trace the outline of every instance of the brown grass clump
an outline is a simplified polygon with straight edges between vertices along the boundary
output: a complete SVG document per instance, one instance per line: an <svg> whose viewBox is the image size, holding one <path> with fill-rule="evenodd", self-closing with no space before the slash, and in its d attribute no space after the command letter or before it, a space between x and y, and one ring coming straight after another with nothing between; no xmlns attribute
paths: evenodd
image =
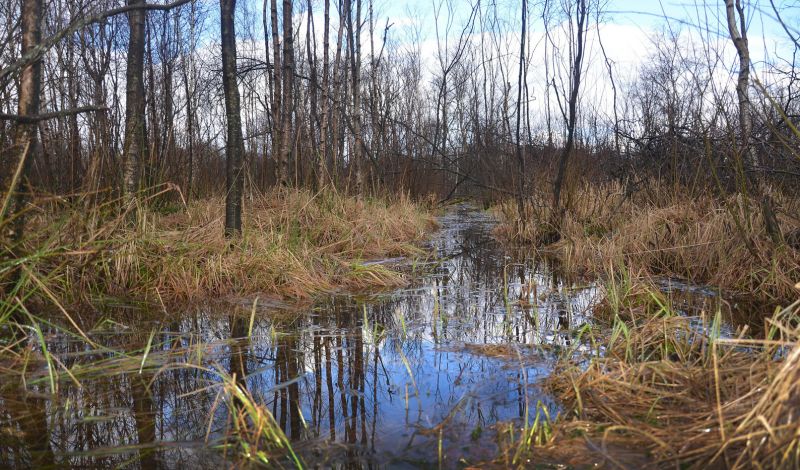
<svg viewBox="0 0 800 470"><path fill-rule="evenodd" d="M800 463L800 381L800 300L769 319L765 336L760 339L722 339L718 333L717 320L687 318L673 314L665 307L657 316L635 306L635 299L627 299L628 311L616 315L611 327L592 342L607 345L602 354L586 359L565 357L547 383L566 406L565 419L555 423L553 438L537 452L546 455L565 447L581 452L584 462L603 462L615 466L635 465L639 467L674 468L797 468Z"/></svg>
<svg viewBox="0 0 800 470"><path fill-rule="evenodd" d="M559 253L569 267L579 272L600 275L610 261L636 271L643 270L650 274L679 277L695 283L712 285L768 303L788 303L794 298L793 286L800 278L800 250L790 242L776 248L770 241L756 204L741 197L722 199L706 196L694 198L655 186L627 198L620 185L610 184L605 186L587 185L576 192L561 228L561 240L542 248ZM501 221L496 235L503 240L529 242L542 246L553 229L541 221L549 221L547 197L532 198L523 217L527 224L519 224L520 216L514 203L506 203L496 209ZM774 198L779 206L779 220L783 233L789 236L800 231L800 221L793 216L800 213L800 200L776 194Z"/></svg>
<svg viewBox="0 0 800 470"><path fill-rule="evenodd" d="M171 302L196 301L228 295L258 294L289 298L306 298L322 291L396 285L404 282L403 274L380 264L365 265L363 261L379 258L420 254L414 244L420 241L433 223L429 215L406 197L391 200L365 200L345 196L330 190L314 193L305 190L277 189L265 194L254 194L245 200L243 238L232 241L223 236L223 198L199 200L168 214L151 210L141 210L137 228L127 228L118 218L110 220L95 214L85 215L77 211L42 211L33 222L25 251L40 254L24 266L31 276L42 280L54 297L73 303L92 301L107 296Z"/></svg>

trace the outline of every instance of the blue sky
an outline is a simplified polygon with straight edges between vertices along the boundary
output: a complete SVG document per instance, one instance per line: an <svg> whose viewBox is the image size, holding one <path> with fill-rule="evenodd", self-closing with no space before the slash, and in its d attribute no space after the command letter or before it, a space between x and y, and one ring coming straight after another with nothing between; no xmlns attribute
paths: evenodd
<svg viewBox="0 0 800 470"><path fill-rule="evenodd" d="M604 48L614 68L614 74L621 84L630 83L638 77L640 68L647 65L656 48L654 42L659 35L676 35L682 45L702 45L701 51L723 60L715 61L711 75L720 89L732 89L738 64L725 21L725 5L723 0L600 0L602 15L599 29ZM390 39L402 49L412 47L420 51L424 81L429 82L438 74L436 22L437 5L441 8L438 21L440 38L445 35L445 25L451 20L450 36L458 36L476 0L374 0L376 37L376 47L380 47L380 39L387 17L391 24ZM750 17L750 46L756 74L764 72L765 57L774 63L776 56L792 59L790 42L780 25L774 20L769 0L744 0ZM503 24L502 33L494 38L502 43L500 56L505 63L509 78L515 78L518 61L521 0L480 0L485 11L494 4ZM587 40L586 83L581 92L596 106L607 108L610 92L605 61L597 41L597 27L593 25ZM529 16L529 65L528 82L531 94L541 101L545 81L542 70L544 33L540 15L544 0L528 0ZM796 25L800 20L800 0L774 0L789 25ZM255 24L259 29L262 0L249 0L239 14L245 16L257 16ZM307 0L297 0L295 4L296 21L300 21L299 34L304 37ZM313 0L317 41L322 39L322 0ZM364 25L362 42L364 53L369 54L368 28ZM334 9L331 15L331 34L335 39L338 17ZM367 19L369 0L362 0L362 16ZM260 33L256 32L254 49L263 48L263 43L259 44ZM554 24L552 31L558 37L562 25ZM479 41L480 33L476 24L472 38ZM566 0L548 0L552 6ZM338 1L331 0L331 8L335 9ZM448 1L452 8L449 14L446 7Z"/></svg>
<svg viewBox="0 0 800 470"><path fill-rule="evenodd" d="M637 79L639 69L647 64L655 48L653 41L661 33L678 35L681 44L702 44L713 57L717 54L723 59L716 63L710 76L718 90L734 90L738 61L728 34L724 0L600 0L602 4L600 33L605 50L615 69L614 74L623 85ZM448 0L415 0L409 1L375 0L376 21L380 30L388 17L392 26L392 37L400 44L411 44L412 32L418 32L423 63L429 77L437 76L436 5L446 5ZM744 0L750 19L749 30L751 54L756 74L763 73L761 66L767 58L774 61L776 55L791 58L790 42L780 24L774 20L770 0ZM597 27L591 26L588 42L585 79L582 95L591 105L604 109L609 108L611 92L605 63L596 39ZM543 30L541 12L543 0L528 0L529 16L529 52L530 62L528 78L531 94L539 101L533 106L541 106L545 80L542 71L542 45ZM521 2L517 0L480 0L484 9L495 4L504 24L502 38L510 77L516 77ZM458 36L470 12L473 1L451 0L452 36ZM789 25L796 25L800 17L800 3L796 0L773 0ZM447 8L443 6L439 18L440 37L447 21ZM369 0L362 0L365 16ZM566 0L549 0L553 6ZM476 26L473 34L478 38L480 33ZM552 31L560 29L555 25Z"/></svg>
<svg viewBox="0 0 800 470"><path fill-rule="evenodd" d="M644 29L656 29L668 23L674 27L697 28L699 24L721 34L727 34L724 22L725 7L723 0L605 0L602 9L605 22L623 25L638 26ZM388 17L392 20L402 20L408 17L410 12L415 12L421 16L421 29L428 34L433 34L434 6L442 0L413 0L409 1L375 0L376 9L382 18ZM786 36L779 24L773 20L773 14L769 0L744 0L747 7L752 14L750 26L750 35L754 38L764 35ZM796 0L775 0L775 4L782 13L788 24L793 25L800 21L800 3ZM495 0L500 10L508 13L509 19L518 20L521 1ZM469 12L471 1L453 0L457 16L463 19ZM536 15L540 12L542 0L528 0L529 11ZM482 0L483 5L490 5L493 0ZM560 0L549 0L554 3Z"/></svg>

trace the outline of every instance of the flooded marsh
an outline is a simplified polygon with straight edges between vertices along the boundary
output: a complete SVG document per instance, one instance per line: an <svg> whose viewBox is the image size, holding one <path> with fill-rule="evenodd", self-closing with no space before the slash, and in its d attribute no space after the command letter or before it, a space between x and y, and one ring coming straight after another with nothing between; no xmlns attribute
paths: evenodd
<svg viewBox="0 0 800 470"><path fill-rule="evenodd" d="M414 278L409 287L367 295L333 295L321 299L308 308L288 309L252 298L231 304L210 304L179 315L132 315L131 322L101 321L87 332L96 347L56 329L42 332L41 341L25 353L24 389L3 385L0 409L0 467L65 467L218 468L260 460L241 458L256 449L241 442L235 416L243 405L229 394L231 383L274 417L273 425L287 436L297 461L284 449L264 448L261 462L269 465L350 468L457 468L496 462L522 430L557 417L562 405L541 386L563 352L592 349L588 342L575 339L592 327L591 309L600 301L600 287L584 281L571 282L559 270L556 262L513 257L491 237L495 221L488 215L465 205L448 210L440 219L441 228L429 242L430 259L426 262L393 259L386 262L403 263Z"/></svg>

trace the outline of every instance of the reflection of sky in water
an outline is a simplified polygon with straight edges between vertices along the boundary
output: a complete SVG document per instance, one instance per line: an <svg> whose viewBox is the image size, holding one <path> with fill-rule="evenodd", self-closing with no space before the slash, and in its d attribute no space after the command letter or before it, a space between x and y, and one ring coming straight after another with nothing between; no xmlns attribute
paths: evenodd
<svg viewBox="0 0 800 470"><path fill-rule="evenodd" d="M571 332L583 325L597 289L570 285L552 266L511 259L489 236L494 222L486 215L461 206L441 218L442 229L431 242L437 262L414 268L428 273L408 288L363 299L349 296L330 297L292 320L278 321L268 314L256 318L250 340L227 342L230 338L247 336L249 318L235 320L224 312L200 312L160 327L151 356L165 363L185 361L187 347L205 342L203 362L247 377L246 388L272 412L306 462L437 462L440 435L448 467L464 457L469 463L496 456L493 426L514 420L521 424L529 405L532 421L539 400L555 415L559 406L536 385L552 368L553 354L548 348L569 345ZM153 372L97 378L79 389L66 383L60 388L58 403L48 402L46 412L54 463L63 465L66 453L73 465L113 466L138 455L136 447L125 452L110 451L104 457L74 454L125 445L160 446L158 453L146 453L142 465L219 467L221 457L203 449L207 431L212 441L224 437L227 408L216 401L218 388L199 389L217 381L214 373L194 369L166 368L154 377ZM141 331L101 337L109 346L134 343L142 349L154 324L144 324ZM82 346L56 337L51 346L69 364L84 361ZM5 401L0 401L1 420L23 422ZM30 451L42 445L23 440L16 444ZM1 453L0 464L19 461L6 459ZM209 426L208 415L213 409L214 419Z"/></svg>
<svg viewBox="0 0 800 470"><path fill-rule="evenodd" d="M491 429L497 423L523 419L527 402L533 411L540 400L555 414L558 406L536 386L538 380L549 373L553 356L527 348L505 348L511 359L495 359L467 346L490 344L562 344L568 340L570 329L583 322L594 289L569 289L559 277L551 275L541 264L535 271L528 263L513 264L490 238L491 220L483 214L461 211L448 214L441 221L443 229L431 244L440 260L417 285L362 302L350 297L339 297L317 306L315 313L294 324L292 340L277 340L278 347L299 352L296 368L302 379L285 388L285 396L295 387L300 409L292 417L291 397L285 405L280 394L270 392L276 382L274 366L250 377L248 388L267 392L261 398L273 408L279 420L288 414L283 423L288 434L312 441L298 444L299 449L327 446L329 440L352 445L345 448L365 458L384 462L390 459L436 461L440 429L446 458L451 464L463 457L469 461L494 457L496 450ZM322 459L340 460L344 454L324 452ZM476 429L483 431L478 442L473 442L471 436ZM291 421L298 419L309 427L305 428Z"/></svg>

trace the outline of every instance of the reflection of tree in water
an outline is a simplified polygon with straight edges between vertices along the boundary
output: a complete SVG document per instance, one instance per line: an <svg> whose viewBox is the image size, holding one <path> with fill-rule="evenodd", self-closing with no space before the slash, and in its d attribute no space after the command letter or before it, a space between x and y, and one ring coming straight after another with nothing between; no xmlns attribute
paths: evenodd
<svg viewBox="0 0 800 470"><path fill-rule="evenodd" d="M124 373L88 379L81 388L69 380L58 383L58 400L48 400L49 386L28 386L24 390L21 384L3 384L0 408L0 425L4 430L0 443L0 468L52 468L68 466L83 467L112 467L138 461L142 468L159 468L159 459L154 446L156 439L156 416L155 401L150 386L154 373L145 369L140 373L128 374ZM113 354L87 356L81 353L86 349L82 343L61 340L47 346L52 354L58 354L66 365L75 366L80 357L90 360L109 359ZM136 350L145 345L138 336L126 338L125 346ZM119 453L109 452L99 455L88 455L99 448L127 448ZM5 430L16 430L11 434Z"/></svg>
<svg viewBox="0 0 800 470"><path fill-rule="evenodd" d="M33 397L13 386L5 386L0 391L0 425L3 429L0 435L0 468L55 468L55 460L51 445L47 421L46 400L41 398Z"/></svg>
<svg viewBox="0 0 800 470"><path fill-rule="evenodd" d="M309 426L306 437L359 445L375 449L376 435L386 431L380 424L380 418L393 403L403 402L410 383L402 361L407 361L412 375L424 381L431 377L433 381L417 384L439 410L435 413L417 406L412 390L405 420L408 427L429 426L447 417L451 410L464 405L454 391L486 385L473 373L492 367L485 359L466 356L453 363L453 354L431 350L431 343L452 341L497 342L503 315L495 315L503 304L501 288L506 262L487 238L486 231L473 230L466 225L438 239L439 255L457 255L439 265L424 285L390 295L367 306L366 319L359 303L347 298L332 299L316 308L323 315L311 315L301 324L291 325L285 335L278 334L275 344L275 382L277 386L272 401L272 408L285 430L294 437L298 436L296 410L304 410ZM516 416L522 416L525 400L524 373L511 371L490 393L511 393ZM463 423L479 422L487 425L501 417L496 404L478 402ZM298 380L294 370L307 375ZM434 421L423 421L423 414Z"/></svg>
<svg viewBox="0 0 800 470"><path fill-rule="evenodd" d="M255 317L251 336L249 311L197 312L156 331L151 356L169 355L168 363L196 362L221 368L252 394L256 402L267 407L301 453L320 446L333 455L320 457L324 464L339 460L356 462L369 453L378 461L408 451L422 459L435 459L439 425L447 425L443 443L455 452L474 447L468 438L475 428L489 429L496 422L523 417L527 397L537 393L534 382L548 370L535 365L528 369L463 351L464 344L520 344L544 341L544 331L565 331L572 327L569 313L581 302L564 289L568 286L553 267L507 258L490 237L491 225L481 216L460 220L457 214L433 242L442 261L416 285L362 302L347 296L331 297L316 305L312 311L288 320L277 319L269 312ZM198 368L166 367L156 375L146 366L142 373L94 377L81 389L64 382L59 397L75 405L67 411L50 406L51 416L43 427L51 432L55 459L66 458L74 465L110 467L121 464L137 452L141 467L172 466L219 466L219 461L198 450L185 451L174 445L155 450L154 444L166 442L203 442L208 428L211 444L227 437L228 409L216 405L218 376ZM143 349L152 327L131 334L109 335L101 340L111 349ZM55 342L52 349L72 365L110 357L81 355L79 342ZM91 450L138 445L120 453L91 454ZM38 448L31 442L17 445L25 449ZM10 406L2 404L0 410L9 415ZM529 290L535 285L543 300Z"/></svg>
<svg viewBox="0 0 800 470"><path fill-rule="evenodd" d="M130 376L132 397L133 401L133 413L137 433L135 443L139 444L139 458L142 468L149 469L155 469L160 468L160 460L155 448L156 437L155 420L155 414L156 412L152 395L152 391L149 387L152 377L152 373L144 373L137 376Z"/></svg>

